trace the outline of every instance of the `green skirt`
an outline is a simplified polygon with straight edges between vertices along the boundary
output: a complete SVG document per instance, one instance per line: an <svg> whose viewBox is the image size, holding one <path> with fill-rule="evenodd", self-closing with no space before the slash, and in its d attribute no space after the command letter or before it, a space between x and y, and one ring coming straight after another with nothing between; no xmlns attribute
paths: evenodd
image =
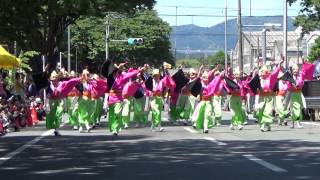
<svg viewBox="0 0 320 180"><path fill-rule="evenodd" d="M94 122L93 116L95 111L95 102L90 99L87 99L79 98L78 114L79 124L82 125L89 124L93 124Z"/></svg>
<svg viewBox="0 0 320 180"><path fill-rule="evenodd" d="M233 94L230 98L230 107L233 112L233 115L231 121L232 121L231 124L235 126L242 125L244 123L246 116L245 118L245 113L242 107L241 97L239 96L233 96Z"/></svg>
<svg viewBox="0 0 320 180"><path fill-rule="evenodd" d="M303 107L301 93L299 92L293 92L291 98L291 102L292 104L291 109L292 107L291 119L294 121L301 121L303 117L302 116L302 111Z"/></svg>
<svg viewBox="0 0 320 180"><path fill-rule="evenodd" d="M200 101L198 105L197 104L198 112L195 114L194 115L192 121L196 123L196 128L199 129L203 129L207 130L207 129L212 127L213 125L212 109L212 105L210 101Z"/></svg>
<svg viewBox="0 0 320 180"><path fill-rule="evenodd" d="M63 107L63 100L61 99L49 99L49 103L50 109L49 113L46 116L46 128L49 129L56 129L60 127L62 121Z"/></svg>
<svg viewBox="0 0 320 180"><path fill-rule="evenodd" d="M262 96L262 102L260 102L259 107L260 105L259 114L259 119L260 125L264 125L273 123L272 111L273 109L273 96Z"/></svg>
<svg viewBox="0 0 320 180"><path fill-rule="evenodd" d="M162 97L158 96L154 96L150 103L151 110L152 114L152 126L155 127L161 126L161 112L163 111L164 101Z"/></svg>
<svg viewBox="0 0 320 180"><path fill-rule="evenodd" d="M143 97L138 99L134 98L133 102L134 114L134 121L137 123L142 124L146 124L148 119L148 112L145 112L144 108L146 104L146 97Z"/></svg>
<svg viewBox="0 0 320 180"><path fill-rule="evenodd" d="M115 133L119 133L123 125L122 122L122 116L121 111L122 113L123 104L120 102L110 105L109 106L109 116L108 120L109 128L110 132Z"/></svg>

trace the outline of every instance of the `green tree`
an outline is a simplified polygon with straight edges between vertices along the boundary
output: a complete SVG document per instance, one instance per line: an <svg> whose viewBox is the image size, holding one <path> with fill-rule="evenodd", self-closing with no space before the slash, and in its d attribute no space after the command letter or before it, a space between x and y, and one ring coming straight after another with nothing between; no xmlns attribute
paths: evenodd
<svg viewBox="0 0 320 180"><path fill-rule="evenodd" d="M182 59L178 60L176 64L178 66L176 67L182 66L186 68L198 68L200 67L202 63L199 60L195 59Z"/></svg>
<svg viewBox="0 0 320 180"><path fill-rule="evenodd" d="M304 34L319 28L320 26L320 2L317 0L301 0L300 4L302 7L299 14L295 19L295 25L298 26L302 26L303 28L303 34ZM287 3L288 1L290 5L298 0L287 0Z"/></svg>
<svg viewBox="0 0 320 180"><path fill-rule="evenodd" d="M19 47L25 51L34 50L40 52L48 56L48 61L54 65L56 62L60 44L64 33L68 25L72 24L81 16L93 16L104 17L107 11L126 13L132 13L139 9L152 8L155 2L154 0L49 0L45 1L39 0L35 1L25 0L3 0L0 4L0 18L1 22L0 31L0 35L1 43L5 43L9 44L15 41L17 42Z"/></svg>
<svg viewBox="0 0 320 180"><path fill-rule="evenodd" d="M219 51L217 52L213 55L208 57L208 61L210 65L215 66L217 64L224 64L225 62L225 55L224 51ZM230 57L228 56L227 55L228 62L230 61Z"/></svg>
<svg viewBox="0 0 320 180"><path fill-rule="evenodd" d="M136 37L143 38L143 44L141 45L130 46L127 42L119 42L109 41L109 53L111 57L117 61L123 61L123 59L128 58L132 64L139 65L146 63L157 66L161 65L163 61L173 64L173 57L170 51L170 42L169 37L171 29L168 23L164 22L158 17L156 12L151 10L143 10L145 11L140 11L133 15L128 17L116 18L111 18L110 40L126 40L131 37ZM86 17L84 16L78 19L72 29L72 43L81 49L82 53L80 56L84 59L88 59L99 66L105 58L105 30L106 26L105 24L106 20L102 18L92 17Z"/></svg>
<svg viewBox="0 0 320 180"><path fill-rule="evenodd" d="M129 37L141 37L144 41L142 45L136 46L129 46L125 44L120 45L118 44L110 44L111 54L116 55L121 58L127 57L133 61L133 63L140 65L146 63L148 63L156 66L162 64L163 61L174 64L172 53L169 51L171 43L169 38L171 30L171 28L168 23L164 22L160 17L158 17L156 12L151 10L145 10L137 13L132 17L119 20L115 19L112 21L113 27L111 33L111 39L126 39Z"/></svg>
<svg viewBox="0 0 320 180"><path fill-rule="evenodd" d="M315 41L315 45L312 47L308 57L308 59L310 62L314 62L316 60L320 57L320 38L317 38Z"/></svg>
<svg viewBox="0 0 320 180"><path fill-rule="evenodd" d="M32 69L30 65L30 61L29 63L30 59L31 59L35 56L39 55L39 52L33 51L28 51L24 52L21 52L19 56L21 67L24 71L31 71Z"/></svg>

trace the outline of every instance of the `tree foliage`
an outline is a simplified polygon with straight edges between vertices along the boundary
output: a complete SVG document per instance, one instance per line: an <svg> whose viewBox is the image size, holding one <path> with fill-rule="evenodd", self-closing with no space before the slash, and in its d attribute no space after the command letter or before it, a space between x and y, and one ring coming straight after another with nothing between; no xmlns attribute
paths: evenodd
<svg viewBox="0 0 320 180"><path fill-rule="evenodd" d="M302 7L298 16L296 17L295 21L295 25L298 26L302 26L303 28L303 34L308 33L320 27L320 1L316 0L301 0L301 2L300 4ZM289 5L290 5L298 0L287 0L288 3L289 1Z"/></svg>
<svg viewBox="0 0 320 180"><path fill-rule="evenodd" d="M301 4L302 8L300 11L300 14L296 17L295 21L295 25L297 26L301 26L303 28L302 35L307 34L311 31L313 31L320 28L320 1L318 0L301 0L300 6ZM315 41L315 45L312 48L308 58L312 62L320 57L320 40L319 38ZM298 0L286 0L288 1L290 5Z"/></svg>
<svg viewBox="0 0 320 180"><path fill-rule="evenodd" d="M213 55L208 57L208 61L211 66L214 66L218 64L224 64L225 62L225 55L224 51L219 51ZM230 61L230 57L228 56L227 55L228 62Z"/></svg>
<svg viewBox="0 0 320 180"><path fill-rule="evenodd" d="M21 52L19 56L20 61L21 69L25 71L31 71L32 69L30 65L30 61L29 63L30 59L31 59L35 56L39 55L41 53L34 51L27 51L25 52Z"/></svg>
<svg viewBox="0 0 320 180"><path fill-rule="evenodd" d="M63 35L68 25L72 24L81 16L94 16L103 17L108 11L126 13L132 13L139 9L152 8L155 2L154 0L46 0L48 1L40 0L2 0L0 4L0 18L1 22L0 31L0 35L1 43L11 44L9 43L16 41L19 47L25 51L34 50L46 55L47 55L49 62L55 64L57 59L55 57L58 53Z"/></svg>
<svg viewBox="0 0 320 180"><path fill-rule="evenodd" d="M198 68L200 67L202 63L197 59L181 59L176 62L177 67L180 67L181 66L185 68Z"/></svg>
<svg viewBox="0 0 320 180"><path fill-rule="evenodd" d="M312 47L308 57L308 59L310 62L314 62L315 60L319 59L320 55L320 38L317 38L315 41L315 45Z"/></svg>
<svg viewBox="0 0 320 180"><path fill-rule="evenodd" d="M119 62L127 58L131 64L140 65L147 63L152 65L159 66L164 61L168 62L173 64L173 57L170 51L170 42L169 37L171 29L168 23L162 21L157 15L155 11L149 10L143 10L145 11L140 11L129 17L121 15L118 15L122 18L111 18L110 23L109 52L111 58ZM76 21L76 25L72 27L72 44L78 47L82 50L81 56L83 60L91 61L99 66L105 58L105 39L106 19L94 17L82 17ZM143 38L143 44L139 45L128 45L126 40L133 37L138 38ZM114 41L116 40L122 40L120 41Z"/></svg>

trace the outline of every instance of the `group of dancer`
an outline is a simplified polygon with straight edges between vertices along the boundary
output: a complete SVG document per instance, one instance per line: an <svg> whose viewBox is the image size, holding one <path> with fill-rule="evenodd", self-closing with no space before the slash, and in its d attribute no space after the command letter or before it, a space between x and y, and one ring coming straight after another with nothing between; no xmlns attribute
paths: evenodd
<svg viewBox="0 0 320 180"><path fill-rule="evenodd" d="M181 68L172 75L168 72L172 67L169 63L164 63L161 69L152 69L147 65L135 68L128 68L127 63L115 64L108 60L103 65L100 75L91 73L85 68L79 78L73 71L62 79L55 70L51 73L47 87L48 105L47 110L46 125L47 129L53 129L56 136L61 135L58 130L61 124L65 101L70 124L80 132L90 132L95 126L100 124L100 120L104 112L108 112L108 129L113 135L117 135L121 130L129 127L132 113L137 126L147 124L149 112L151 111L151 131L165 131L161 124L161 114L167 108L172 123L176 123L178 119L183 119L191 123L194 128L200 129L207 134L212 126L221 126L222 112L222 100L225 95L232 114L230 129L242 130L246 123L248 110L252 109L261 131L270 131L275 118L272 114L273 110L277 111L279 124L286 124L287 117L292 120L292 127L303 128L300 122L302 118L302 95L301 91L305 80L311 80L314 69L312 64L304 63L300 71L298 66L294 65L291 71L285 71L282 66L283 60L279 62L273 70L263 66L245 76L238 70L233 70L228 66L224 71L220 65L206 71L202 65L197 71L192 68L185 72ZM292 103L289 107L287 102Z"/></svg>

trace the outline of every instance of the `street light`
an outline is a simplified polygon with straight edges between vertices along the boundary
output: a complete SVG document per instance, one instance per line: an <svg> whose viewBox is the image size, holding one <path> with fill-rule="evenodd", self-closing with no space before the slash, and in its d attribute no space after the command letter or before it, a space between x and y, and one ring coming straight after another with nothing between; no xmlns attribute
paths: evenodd
<svg viewBox="0 0 320 180"><path fill-rule="evenodd" d="M277 27L281 27L281 24L275 24L265 23L264 26L265 27L262 31L262 37L263 43L262 52L263 64L266 64L266 47L267 41L266 37L267 31L276 30L277 30Z"/></svg>

